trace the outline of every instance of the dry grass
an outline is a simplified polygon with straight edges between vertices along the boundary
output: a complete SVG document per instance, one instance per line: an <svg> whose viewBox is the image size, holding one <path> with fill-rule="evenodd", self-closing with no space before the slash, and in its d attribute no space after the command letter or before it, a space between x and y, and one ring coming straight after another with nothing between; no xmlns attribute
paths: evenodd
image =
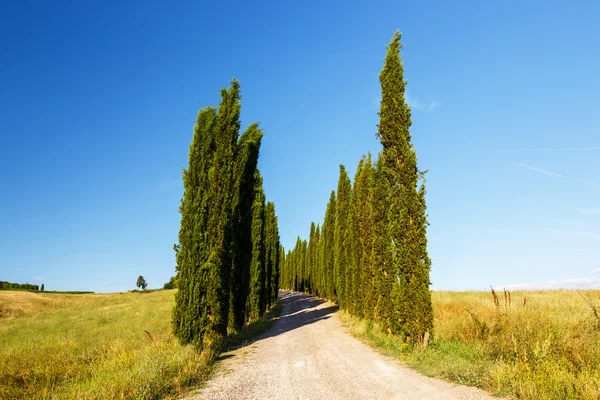
<svg viewBox="0 0 600 400"><path fill-rule="evenodd" d="M0 306L3 310L2 318L12 318L22 316L63 309L78 304L83 304L92 302L100 296L104 295L88 294L67 295L54 294L36 293L24 291L10 291L2 290L0 293Z"/></svg>
<svg viewBox="0 0 600 400"><path fill-rule="evenodd" d="M0 318L0 399L75 398L130 398L143 399L173 397L185 392L186 388L199 382L206 377L215 355L213 351L197 354L192 348L180 346L171 333L171 312L174 302L174 291L162 291L145 294L126 293L122 294L68 295L19 292L0 292L0 304L8 317Z"/></svg>
<svg viewBox="0 0 600 400"><path fill-rule="evenodd" d="M179 397L207 378L219 348L235 346L248 341L271 326L281 308L280 302L261 318L227 340L199 353L189 346L181 346L172 334L171 319L175 289L145 293L86 294L75 295L1 291L0 296L0 308L5 310L0 318L0 399L150 399Z"/></svg>
<svg viewBox="0 0 600 400"><path fill-rule="evenodd" d="M427 375L440 377L464 384L481 387L499 395L506 395L522 399L599 399L600 389L600 322L597 311L600 306L600 291L539 291L533 292L494 293L486 292L433 292L433 298L435 319L433 344L423 351L415 350L396 337L387 336L376 326L367 321L360 321L348 315L342 316L354 333L389 354L397 356Z"/></svg>

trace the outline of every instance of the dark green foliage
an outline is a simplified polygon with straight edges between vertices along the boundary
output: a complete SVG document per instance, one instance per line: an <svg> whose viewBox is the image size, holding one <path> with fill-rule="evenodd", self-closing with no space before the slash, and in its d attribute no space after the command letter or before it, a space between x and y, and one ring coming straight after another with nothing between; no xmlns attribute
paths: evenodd
<svg viewBox="0 0 600 400"><path fill-rule="evenodd" d="M45 289L44 283L43 285L42 283L40 290L40 291L44 291Z"/></svg>
<svg viewBox="0 0 600 400"><path fill-rule="evenodd" d="M314 281L315 257L316 247L317 243L315 239L316 226L314 222L312 222L310 227L309 240L307 244L307 252L306 265L307 267L305 285L305 290L310 293L314 293Z"/></svg>
<svg viewBox="0 0 600 400"><path fill-rule="evenodd" d="M335 233L334 244L334 264L335 286L335 297L340 307L345 307L346 297L345 291L346 287L346 270L348 261L347 258L348 247L347 236L348 210L349 211L351 196L351 185L350 180L344 166L340 164L340 172L339 176L336 203Z"/></svg>
<svg viewBox="0 0 600 400"><path fill-rule="evenodd" d="M208 224L213 202L210 196L210 181L209 172L212 167L215 148L214 133L217 117L217 112L215 108L206 108L199 111L190 150L187 169L182 172L184 190L180 206L181 220L179 235L179 244L175 246L177 263L176 267L179 289L176 293L176 303L173 314L174 333L183 344L195 342L201 346L204 334L208 331L209 311L207 293L211 271L207 264L210 246L209 239Z"/></svg>
<svg viewBox="0 0 600 400"><path fill-rule="evenodd" d="M420 342L426 333L432 331L433 317L429 284L429 271L431 263L428 256L426 235L427 221L423 175L417 168L417 160L410 133L411 119L410 110L404 99L405 84L400 56L400 34L396 33L391 40L380 76L382 95L378 136L383 147L374 167L370 154L360 160L352 187L345 168L341 165L337 193L332 191L322 228L311 224L308 243L298 238L294 249L287 255L283 271L284 277L283 286L295 290L303 290L332 300L352 314L379 322L388 333L400 334L410 342Z"/></svg>
<svg viewBox="0 0 600 400"><path fill-rule="evenodd" d="M251 125L239 138L240 94L238 81L233 80L229 89L222 89L220 107L203 109L199 112L190 149L188 167L183 173L184 189L180 210L182 216L178 245L174 246L177 256L177 281L179 288L173 315L174 332L182 343L210 344L232 331L240 330L248 320L257 320L276 300L279 281L279 238L274 204L266 205L262 182L257 166L262 134L257 124Z"/></svg>
<svg viewBox="0 0 600 400"><path fill-rule="evenodd" d="M326 209L325 218L323 228L323 257L324 263L323 267L324 281L324 296L328 298L333 299L335 295L334 261L335 259L334 251L335 241L335 230L336 208L336 196L335 191L332 191L329 202Z"/></svg>
<svg viewBox="0 0 600 400"><path fill-rule="evenodd" d="M234 176L234 190L232 202L232 230L233 236L231 246L232 261L230 283L230 316L229 321L230 329L236 331L242 328L245 322L246 314L246 305L250 281L250 266L252 259L252 211L255 187L255 178L261 141L263 135L257 124L252 124L240 138L236 150Z"/></svg>
<svg viewBox="0 0 600 400"><path fill-rule="evenodd" d="M373 237L373 225L371 215L371 210L374 180L374 169L372 163L370 153L367 157L362 159L362 163L355 179L354 200L355 220L358 232L360 253L358 256L359 276L358 291L357 315L369 319L373 318L375 305L375 295L374 272L372 259Z"/></svg>
<svg viewBox="0 0 600 400"><path fill-rule="evenodd" d="M358 288L359 274L359 264L360 251L358 233L354 208L354 196L351 196L351 200L348 208L347 223L347 229L344 241L345 243L344 247L346 264L344 293L345 295L345 307L352 315L357 315Z"/></svg>
<svg viewBox="0 0 600 400"><path fill-rule="evenodd" d="M266 204L265 215L265 249L266 271L266 285L267 307L269 307L275 303L277 299L279 280L279 265L280 243L277 220L274 203L270 202Z"/></svg>
<svg viewBox="0 0 600 400"><path fill-rule="evenodd" d="M433 316L429 286L429 271L431 263L427 254L426 228L427 226L424 183L419 186L420 173L417 167L417 159L409 130L412 123L410 109L404 97L406 83L403 77L403 66L400 58L401 38L400 32L396 32L391 40L380 76L382 95L378 136L383 146L380 156L382 172L388 188L387 201L389 208L387 215L390 252L393 256L394 310L393 320L389 320L392 332L401 332L409 338L417 340L433 328Z"/></svg>
<svg viewBox="0 0 600 400"><path fill-rule="evenodd" d="M168 282L163 285L163 289L166 290L174 289L177 288L176 276L172 276Z"/></svg>
<svg viewBox="0 0 600 400"><path fill-rule="evenodd" d="M388 193L387 182L381 170L379 161L375 172L371 198L371 221L374 232L372 246L372 258L374 279L373 312L373 319L379 322L386 328L390 327L393 310L393 304L391 300L392 285L395 277L391 254L391 245L388 233L388 221L387 217L388 209L387 197Z"/></svg>
<svg viewBox="0 0 600 400"><path fill-rule="evenodd" d="M232 202L234 195L234 170L236 146L238 141L240 122L239 117L241 108L240 101L239 83L233 79L230 89L221 91L222 99L219 108L215 130L215 148L213 165L209 171L209 185L211 205L208 227L209 256L204 265L208 275L208 280L206 288L208 323L208 329L218 336L226 336L228 323L230 294L230 279L232 260L233 256L231 247L233 238L233 223Z"/></svg>
<svg viewBox="0 0 600 400"><path fill-rule="evenodd" d="M142 275L140 275L137 279L136 285L137 287L143 289L141 290L145 290L147 286L147 282L146 281Z"/></svg>
<svg viewBox="0 0 600 400"><path fill-rule="evenodd" d="M252 247L252 256L250 268L250 276L249 293L247 306L248 320L255 320L261 317L266 307L266 283L265 278L266 274L265 267L265 231L264 227L265 215L265 198L262 186L262 177L257 170L254 184L255 186L252 208L252 229L251 233Z"/></svg>
<svg viewBox="0 0 600 400"><path fill-rule="evenodd" d="M4 281L0 281L0 290L20 290L35 291L39 291L39 286L34 284L24 283L26 284L13 283Z"/></svg>
<svg viewBox="0 0 600 400"><path fill-rule="evenodd" d="M316 225L309 241L309 254L311 266L310 288L310 292L318 295L320 290L319 288L318 275L318 265L319 263L318 252L320 244L320 229L319 225Z"/></svg>

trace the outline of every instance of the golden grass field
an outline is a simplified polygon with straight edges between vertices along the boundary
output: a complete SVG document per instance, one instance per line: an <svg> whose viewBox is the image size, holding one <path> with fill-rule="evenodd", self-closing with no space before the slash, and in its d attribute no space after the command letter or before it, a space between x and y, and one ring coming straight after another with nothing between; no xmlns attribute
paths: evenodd
<svg viewBox="0 0 600 400"><path fill-rule="evenodd" d="M73 398L137 398L144 399L177 397L207 378L215 353L197 354L192 347L182 347L173 336L170 324L174 290L145 293L89 294L71 295L0 291L0 399ZM415 350L402 342L401 338L386 335L375 324L340 313L351 332L385 353L399 358L426 375L444 378L458 383L480 387L498 395L524 399L598 399L600 391L600 316L594 310L600 308L600 291L511 292L510 300L498 292L498 306L489 292L433 292L435 320L434 338L425 350ZM246 337L256 336L267 324L250 325Z"/></svg>
<svg viewBox="0 0 600 400"><path fill-rule="evenodd" d="M458 383L480 387L498 395L522 399L600 399L600 291L563 291L514 292L510 294L497 293L497 304L490 292L433 292L434 318L434 341L424 350L410 348L398 338L385 335L377 326L345 314L341 315L352 333L385 353L399 358L426 375L444 378Z"/></svg>
<svg viewBox="0 0 600 400"><path fill-rule="evenodd" d="M93 398L163 398L183 393L187 387L202 380L207 375L211 354L198 354L190 347L182 347L173 336L171 329L171 311L174 304L174 290L145 293L101 294L71 295L0 291L0 306L3 310L0 320L0 399L25 398L29 399L46 398L82 399Z"/></svg>

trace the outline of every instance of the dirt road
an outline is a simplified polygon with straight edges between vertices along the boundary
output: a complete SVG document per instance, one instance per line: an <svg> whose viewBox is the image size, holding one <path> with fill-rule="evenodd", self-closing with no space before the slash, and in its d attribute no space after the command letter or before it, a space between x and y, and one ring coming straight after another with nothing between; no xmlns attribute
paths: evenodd
<svg viewBox="0 0 600 400"><path fill-rule="evenodd" d="M250 345L222 355L212 379L192 398L199 399L311 399L339 400L362 399L426 399L447 400L470 399L492 399L492 397L476 389L461 386L425 377L376 352L346 332L335 312L337 308L332 304L298 293L280 292L284 305L281 315L272 328Z"/></svg>

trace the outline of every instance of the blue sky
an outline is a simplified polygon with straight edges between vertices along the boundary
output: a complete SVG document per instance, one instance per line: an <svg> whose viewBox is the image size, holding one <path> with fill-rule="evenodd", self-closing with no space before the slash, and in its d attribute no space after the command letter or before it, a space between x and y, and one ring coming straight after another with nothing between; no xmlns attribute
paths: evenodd
<svg viewBox="0 0 600 400"><path fill-rule="evenodd" d="M360 156L369 151L376 155L380 147L375 135L380 92L378 79L387 43L396 28L403 32L403 57L413 118L412 132L421 168L428 170L429 249L432 260L432 288L458 290L524 284L546 287L600 287L600 73L598 2L507 1L501 2L260 2L260 7L246 2L181 3L147 2L7 1L0 4L0 223L0 280L46 284L47 289L113 291L133 288L138 274L145 275L150 287L159 287L174 274L174 245L179 228L180 172L185 165L197 109L219 102L218 92L235 75L242 83L242 126L259 120L265 132L260 160L267 197L275 202L283 245L292 247L297 235L307 236L311 220L321 222L330 191L336 187L340 162L353 174Z"/></svg>

